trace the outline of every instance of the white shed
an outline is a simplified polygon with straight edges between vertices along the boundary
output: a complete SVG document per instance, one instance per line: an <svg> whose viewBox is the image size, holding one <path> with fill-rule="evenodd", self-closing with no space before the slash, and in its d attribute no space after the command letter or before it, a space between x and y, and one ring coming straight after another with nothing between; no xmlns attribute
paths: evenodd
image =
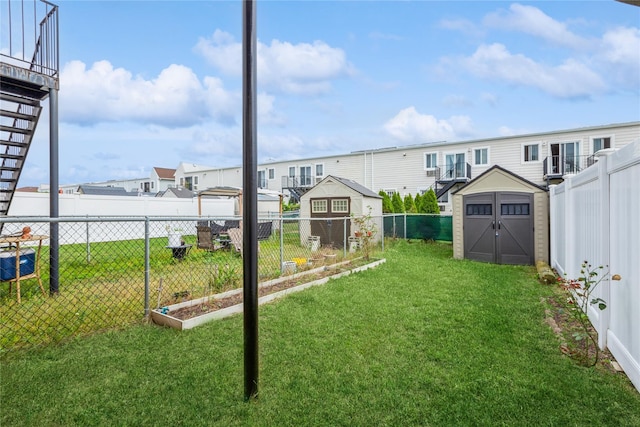
<svg viewBox="0 0 640 427"><path fill-rule="evenodd" d="M310 236L320 236L320 245L330 245L336 248L342 248L349 237L354 235L355 230L350 217L354 216L371 215L377 224L381 223L382 211L382 197L373 191L354 181L329 175L301 196L300 209L300 217L304 220L300 221L300 234L301 244L305 244ZM378 230L375 240L379 240L382 230Z"/></svg>

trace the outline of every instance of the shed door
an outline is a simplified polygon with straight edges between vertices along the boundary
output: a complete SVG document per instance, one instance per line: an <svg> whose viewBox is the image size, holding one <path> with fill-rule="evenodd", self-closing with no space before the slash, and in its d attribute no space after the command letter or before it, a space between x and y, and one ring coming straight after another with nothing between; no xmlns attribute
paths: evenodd
<svg viewBox="0 0 640 427"><path fill-rule="evenodd" d="M464 196L464 214L463 218L464 238L464 246L465 258L480 261L496 263L495 200L495 193L483 193L466 196Z"/></svg>
<svg viewBox="0 0 640 427"><path fill-rule="evenodd" d="M497 243L497 262L501 264L534 264L534 232L533 209L533 195L528 193L496 193Z"/></svg>
<svg viewBox="0 0 640 427"><path fill-rule="evenodd" d="M345 239L345 231L348 237L350 234L350 220L344 220L350 216L350 197L338 197L336 198L316 198L310 199L311 207L311 235L320 236L321 245L329 245L335 248L343 248Z"/></svg>
<svg viewBox="0 0 640 427"><path fill-rule="evenodd" d="M463 202L464 212L464 246L465 258L474 260L504 264L534 264L533 195L528 193L490 192L464 196Z"/></svg>

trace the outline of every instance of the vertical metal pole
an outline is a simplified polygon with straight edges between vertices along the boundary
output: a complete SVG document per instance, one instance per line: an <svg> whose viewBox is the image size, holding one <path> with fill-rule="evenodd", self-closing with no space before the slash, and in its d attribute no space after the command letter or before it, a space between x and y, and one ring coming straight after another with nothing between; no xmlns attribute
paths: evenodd
<svg viewBox="0 0 640 427"><path fill-rule="evenodd" d="M50 88L49 93L50 117L50 218L52 218L50 225L50 280L49 291L51 295L55 295L59 293L59 224L56 220L59 215L59 197L58 190L59 186L58 167L59 162L58 139L58 92L56 88Z"/></svg>
<svg viewBox="0 0 640 427"><path fill-rule="evenodd" d="M243 0L243 37L242 41L243 73L243 193L245 202L243 208L243 302L244 324L244 381L245 401L258 397L258 296L257 287L258 277L257 258L258 252L257 239L257 115L257 41L255 16L256 12L256 2L252 0Z"/></svg>
<svg viewBox="0 0 640 427"><path fill-rule="evenodd" d="M407 239L407 215L405 214L403 215L404 231L404 239Z"/></svg>
<svg viewBox="0 0 640 427"><path fill-rule="evenodd" d="M280 268L282 272L282 268L284 261L284 219L281 211L280 216Z"/></svg>
<svg viewBox="0 0 640 427"><path fill-rule="evenodd" d="M148 318L150 311L150 224L149 217L145 217L144 232L144 265L145 275L144 280L145 284L144 293L144 312L145 318Z"/></svg>
<svg viewBox="0 0 640 427"><path fill-rule="evenodd" d="M90 240L90 227L88 219L88 215L87 214L86 229L86 253L87 263L88 265L91 261L91 257Z"/></svg>
<svg viewBox="0 0 640 427"><path fill-rule="evenodd" d="M347 255L347 219L345 216L343 224L343 255L345 259Z"/></svg>

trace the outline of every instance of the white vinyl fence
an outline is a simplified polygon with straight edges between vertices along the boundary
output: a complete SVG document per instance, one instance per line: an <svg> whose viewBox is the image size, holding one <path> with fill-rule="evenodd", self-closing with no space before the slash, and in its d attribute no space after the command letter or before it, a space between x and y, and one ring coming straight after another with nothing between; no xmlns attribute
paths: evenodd
<svg viewBox="0 0 640 427"><path fill-rule="evenodd" d="M578 174L567 178L562 184L550 187L551 266L568 278L579 278L581 265L585 260L593 266L605 266L603 271L622 276L620 281L603 280L593 295L607 301L607 307L603 312L592 306L587 314L599 335L599 344L601 348L607 347L625 371L636 388L640 391L640 140L617 151L606 150L599 155L597 163Z"/></svg>

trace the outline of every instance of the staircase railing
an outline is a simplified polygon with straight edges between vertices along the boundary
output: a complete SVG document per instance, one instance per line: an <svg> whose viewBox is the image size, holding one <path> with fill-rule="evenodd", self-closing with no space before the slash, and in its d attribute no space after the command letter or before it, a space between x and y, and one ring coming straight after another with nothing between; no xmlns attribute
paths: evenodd
<svg viewBox="0 0 640 427"><path fill-rule="evenodd" d="M44 0L9 0L1 2L2 8L1 14L7 17L8 36L1 41L8 46L0 46L0 52L0 56L8 62L41 74L57 78L59 73L59 45L58 22L58 6ZM16 10L12 10L12 4L21 6Z"/></svg>

